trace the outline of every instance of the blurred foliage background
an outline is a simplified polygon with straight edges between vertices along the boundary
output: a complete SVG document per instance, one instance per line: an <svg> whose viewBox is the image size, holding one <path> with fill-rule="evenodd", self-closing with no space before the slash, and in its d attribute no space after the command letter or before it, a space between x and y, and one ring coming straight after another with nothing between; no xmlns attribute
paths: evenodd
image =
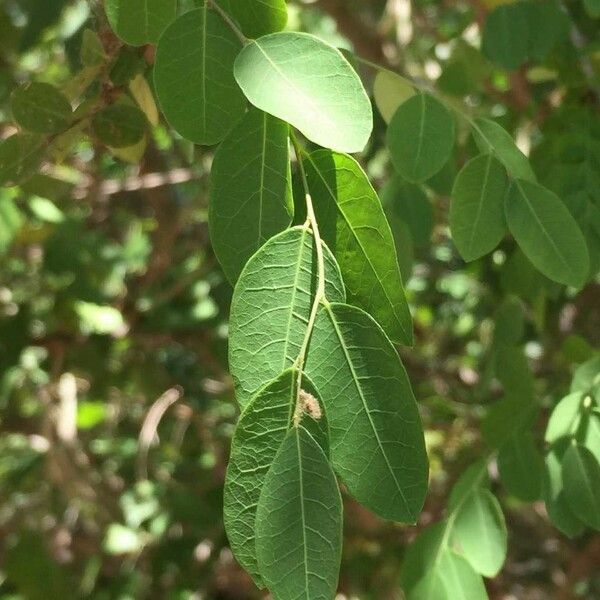
<svg viewBox="0 0 600 600"><path fill-rule="evenodd" d="M52 142L51 157L19 185L0 189L0 598L17 600L88 598L249 599L261 596L232 558L222 526L222 486L237 409L227 371L228 308L232 292L212 254L207 229L207 182L213 152L193 147L161 123L135 148L113 150L75 128ZM449 194L457 167L464 162L471 141L465 139L444 171L424 186L409 186L393 178L384 144L385 124L378 114L375 135L362 161L379 189L394 228L416 326L416 346L401 353L422 409L432 467L430 494L417 529L382 522L345 498L346 526L340 598L399 599L398 575L405 549L421 527L441 517L451 483L482 453L481 418L507 385L496 368L495 345L501 337L524 350L542 412L533 434L541 446L547 411L566 393L574 368L592 356L600 343L600 287L596 279L576 296L538 275L509 239L490 257L465 266L449 239L447 220ZM600 229L585 208L599 204L600 186L600 26L598 2L569 0L561 4L566 26L542 31L548 38L546 51L509 72L480 53L481 32L488 13L503 0L319 0L289 3L289 28L303 30L424 82L475 113L497 119L532 157L540 181L563 196L586 231L593 257L600 255ZM151 82L154 47L125 48L110 32L100 3L81 0L1 0L0 5L0 138L15 133L9 96L18 85L32 81L53 83L71 97L83 91L96 102L126 95L153 111L144 81ZM600 538L590 533L571 541L551 526L541 501L525 504L494 483L509 525L509 557L503 573L489 583L490 598L528 599L600 598ZM192 0L180 1L181 12L195 5ZM370 90L373 72L362 72Z"/></svg>

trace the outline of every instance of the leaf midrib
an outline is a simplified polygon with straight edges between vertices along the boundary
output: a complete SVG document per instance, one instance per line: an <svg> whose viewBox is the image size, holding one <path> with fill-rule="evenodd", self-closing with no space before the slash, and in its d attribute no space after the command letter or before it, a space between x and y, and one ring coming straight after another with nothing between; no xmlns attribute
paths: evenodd
<svg viewBox="0 0 600 600"><path fill-rule="evenodd" d="M545 237L549 241L557 256L566 268L568 272L572 273L572 268L566 260L560 250L539 218L533 206L526 195L520 180L516 179L515 182L520 192L520 195L523 199L529 211L530 211Z"/></svg>
<svg viewBox="0 0 600 600"><path fill-rule="evenodd" d="M411 510L401 487L389 461L386 453L370 413L369 408L359 383L358 377L347 348L345 341L339 328L330 304L323 304L324 308L327 312L331 321L352 374L352 379L362 402L363 408L375 437L380 452L399 492L408 514L413 515L413 511Z"/></svg>
<svg viewBox="0 0 600 600"><path fill-rule="evenodd" d="M308 155L308 158L316 172L326 188L336 207L337 212L341 215L352 234L376 279L380 287L383 292L388 303L392 309L396 322L399 326L405 336L409 338L409 334L404 327L400 316L396 310L396 305L391 299L385 286L379 277L377 271L374 266L369 255L366 251L354 228L351 224L348 218L337 201L336 196L314 161L312 156Z"/></svg>

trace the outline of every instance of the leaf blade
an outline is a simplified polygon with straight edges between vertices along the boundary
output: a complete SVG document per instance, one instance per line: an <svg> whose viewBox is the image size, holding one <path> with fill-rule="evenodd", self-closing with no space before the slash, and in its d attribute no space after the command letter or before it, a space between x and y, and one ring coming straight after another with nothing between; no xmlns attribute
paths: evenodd
<svg viewBox="0 0 600 600"><path fill-rule="evenodd" d="M341 557L342 539L342 503L335 476L324 453L309 433L302 426L293 428L286 437L267 475L259 501L256 524L257 553L260 570L275 600L288 600L295 598L330 600L335 594Z"/></svg>
<svg viewBox="0 0 600 600"><path fill-rule="evenodd" d="M233 63L242 45L221 18L206 6L187 12L170 24L161 36L157 48L154 77L156 91L162 111L170 125L185 138L198 144L211 145L222 141L231 129L243 116L246 101L233 76Z"/></svg>
<svg viewBox="0 0 600 600"><path fill-rule="evenodd" d="M393 116L387 131L387 143L394 168L407 181L417 183L425 181L440 171L450 157L454 146L455 130L454 119L448 110L430 94L420 93L402 103Z"/></svg>
<svg viewBox="0 0 600 600"><path fill-rule="evenodd" d="M289 226L293 215L287 124L256 109L251 109L216 151L212 167L209 195L209 226L213 248L229 280L234 283L248 260L266 241Z"/></svg>
<svg viewBox="0 0 600 600"><path fill-rule="evenodd" d="M504 200L508 186L508 179L502 164L490 154L477 157L469 161L458 174L452 192L452 200L449 219L453 239L462 257L468 261L475 260L489 253L499 244L506 232L506 221L504 213Z"/></svg>
<svg viewBox="0 0 600 600"><path fill-rule="evenodd" d="M328 415L333 465L353 496L381 517L396 521L413 522L422 506L427 487L428 464L421 425L416 403L405 372L393 347L383 331L369 315L358 308L341 304L327 304L319 310L307 358L306 372L320 392Z"/></svg>
<svg viewBox="0 0 600 600"><path fill-rule="evenodd" d="M334 254L340 266L346 285L349 301L357 304L375 317L394 341L409 345L413 342L412 320L405 294L397 259L393 237L378 196L358 163L350 156L320 150L309 155L306 166L308 183L313 199L322 237Z"/></svg>
<svg viewBox="0 0 600 600"><path fill-rule="evenodd" d="M230 369L236 388L236 396L240 406L244 407L256 391L295 361L306 332L306 327L316 289L316 255L313 235L304 227L295 227L272 238L252 257L242 272L234 291L230 320L230 346L229 357ZM324 246L326 266L326 292L328 297L344 300L345 293L339 269L330 252Z"/></svg>
<svg viewBox="0 0 600 600"><path fill-rule="evenodd" d="M550 191L536 184L522 180L517 180L507 197L505 208L508 226L523 251L537 269L554 281L575 287L581 287L588 276L589 268L589 257L585 240L577 224L562 201Z"/></svg>
<svg viewBox="0 0 600 600"><path fill-rule="evenodd" d="M258 392L243 412L232 440L232 447L224 486L224 523L230 546L237 560L250 574L259 588L264 586L257 561L255 527L258 502L268 472L290 428L297 395L297 370L288 369ZM328 431L325 415L317 422L305 414L303 421L324 451L328 453ZM310 382L304 381L302 386L314 396L316 392Z"/></svg>
<svg viewBox="0 0 600 600"><path fill-rule="evenodd" d="M250 102L256 107L293 125L309 139L317 144L344 152L358 152L364 148L370 136L373 126L371 105L360 80L350 65L339 51L311 35L302 33L283 32L267 35L246 45L235 62L235 78Z"/></svg>

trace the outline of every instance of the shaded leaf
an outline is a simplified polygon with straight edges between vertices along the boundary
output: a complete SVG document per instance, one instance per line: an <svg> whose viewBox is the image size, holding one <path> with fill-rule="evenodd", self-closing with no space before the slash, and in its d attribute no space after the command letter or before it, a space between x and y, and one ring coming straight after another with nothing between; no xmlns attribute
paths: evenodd
<svg viewBox="0 0 600 600"><path fill-rule="evenodd" d="M256 546L260 572L275 600L288 600L295 598L331 600L335 595L341 558L342 542L342 503L336 479L326 456L314 439L303 426L290 429L266 477L257 508L256 525Z"/></svg>
<svg viewBox="0 0 600 600"><path fill-rule="evenodd" d="M589 273L589 258L586 244L581 231L566 207L556 195L539 185L523 180L516 180L507 197L505 208L509 229L528 258L544 275L557 282L581 288Z"/></svg>
<svg viewBox="0 0 600 600"><path fill-rule="evenodd" d="M142 140L146 132L148 126L148 122L144 114L136 107L124 104L116 104L103 109L94 116L92 124L95 133L99 140L110 147L121 148L132 146L136 144Z"/></svg>
<svg viewBox="0 0 600 600"><path fill-rule="evenodd" d="M506 168L509 174L513 177L535 182L536 178L527 158L517 146L509 133L501 126L495 122L484 118L478 118L471 122L476 143L483 154L493 153Z"/></svg>
<svg viewBox="0 0 600 600"><path fill-rule="evenodd" d="M506 233L506 222L504 214L504 200L509 185L504 166L490 154L477 157L469 161L460 172L454 184L449 220L453 239L462 257L469 262L490 253L499 243Z"/></svg>
<svg viewBox="0 0 600 600"><path fill-rule="evenodd" d="M289 159L288 126L281 121L253 108L224 141L216 152L211 171L210 188L209 223L213 248L229 280L235 282L250 256L269 239L289 226L293 216Z"/></svg>
<svg viewBox="0 0 600 600"><path fill-rule="evenodd" d="M40 136L32 134L15 134L0 143L0 185L14 185L21 182L25 178L34 174L42 160L43 155L44 139Z"/></svg>
<svg viewBox="0 0 600 600"><path fill-rule="evenodd" d="M316 251L312 234L305 227L295 227L272 238L252 257L244 269L237 283L233 296L230 320L229 364L236 388L236 397L242 408L248 403L255 392L295 362L306 332L306 328L316 289ZM344 301L345 293L339 268L330 252L325 248L326 294L331 300Z"/></svg>
<svg viewBox="0 0 600 600"><path fill-rule="evenodd" d="M591 451L582 446L571 444L564 454L562 461L562 474L565 497L573 513L585 523L596 530L600 530L600 465Z"/></svg>
<svg viewBox="0 0 600 600"><path fill-rule="evenodd" d="M346 285L349 301L362 307L375 318L394 341L409 345L413 344L412 321L404 291L392 234L381 205L379 198L359 164L350 156L319 150L309 155L306 166L309 188L313 198L321 235L336 257Z"/></svg>
<svg viewBox="0 0 600 600"><path fill-rule="evenodd" d="M17 89L13 93L11 99L11 105L14 118L23 128L34 133L47 134L55 133L68 128L72 115L72 107L66 97L55 87L46 83L40 83L34 82Z"/></svg>
<svg viewBox="0 0 600 600"><path fill-rule="evenodd" d="M387 131L387 143L393 165L397 172L410 182L423 182L440 171L451 155L454 146L455 128L454 120L450 112L430 94L420 93L405 101L396 111Z"/></svg>
<svg viewBox="0 0 600 600"><path fill-rule="evenodd" d="M175 19L177 12L177 0L106 0L105 7L108 19L113 30L122 40L131 45L136 46L157 42L161 34L170 23Z"/></svg>
<svg viewBox="0 0 600 600"><path fill-rule="evenodd" d="M155 87L161 108L168 122L180 135L198 144L211 145L222 141L231 129L244 116L245 100L233 77L233 64L241 48L240 42L223 20L206 6L204 8L193 10L182 15L167 28L161 37L157 48L154 72Z"/></svg>
<svg viewBox="0 0 600 600"><path fill-rule="evenodd" d="M297 393L297 370L288 369L258 392L243 412L233 437L224 490L224 522L230 546L239 563L251 574L257 585L262 586L256 555L255 531L256 511L260 494L268 471L291 425ZM325 415L318 421L314 421L306 414L302 424L309 429L324 451L328 453L327 426ZM310 382L303 380L303 388L314 396L315 392Z"/></svg>
<svg viewBox="0 0 600 600"><path fill-rule="evenodd" d="M286 1L282 0L217 0L218 4L222 6L225 11L235 19L240 26L245 35L251 38L255 38L284 29L288 19Z"/></svg>
<svg viewBox="0 0 600 600"><path fill-rule="evenodd" d="M330 430L331 453L334 467L350 492L356 499L381 517L402 522L414 522L422 506L427 487L428 465L419 413L406 373L393 347L383 331L368 314L357 308L346 305L326 303L319 311L310 345L306 371L320 393L326 408Z"/></svg>
<svg viewBox="0 0 600 600"><path fill-rule="evenodd" d="M544 460L536 445L532 434L528 431L520 431L501 447L497 460L498 468L503 483L507 491L519 499L526 502L532 502L539 499L541 495L544 466Z"/></svg>

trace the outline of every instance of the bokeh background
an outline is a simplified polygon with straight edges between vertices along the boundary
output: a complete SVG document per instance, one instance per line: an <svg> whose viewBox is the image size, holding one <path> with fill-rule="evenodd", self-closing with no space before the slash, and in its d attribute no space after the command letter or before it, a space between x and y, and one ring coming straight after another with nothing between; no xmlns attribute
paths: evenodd
<svg viewBox="0 0 600 600"><path fill-rule="evenodd" d="M20 187L0 189L0 600L118 599L241 600L262 597L231 556L222 525L222 488L232 434L238 414L227 369L228 311L232 293L212 253L207 228L207 184L213 152L183 141L161 123L138 156L117 155L87 136L68 139L62 160L44 168ZM345 497L345 541L339 599L401 599L398 577L404 551L421 527L442 516L450 486L483 451L479 424L487 406L504 394L491 363L494 333L515 327L535 378L536 393L543 408L553 406L568 388L573 367L587 358L600 343L600 287L592 282L577 297L560 297L557 287L538 275L508 239L493 256L465 266L447 234L449 192L457 169L469 153L466 139L444 171L424 186L409 186L393 179L384 143L385 126L378 113L372 143L361 160L382 195L396 238L416 327L416 347L401 352L421 407L431 462L431 491L417 528L384 523ZM576 161L564 148L564 137L576 130L578 143L599 142L600 24L579 0L562 3L570 18L567 35L557 38L545 57L510 73L490 63L478 50L482 22L499 0L324 0L289 3L290 28L304 30L433 86L447 97L503 124L532 157L539 175L553 189L564 183L551 180L557 168ZM84 67L80 51L86 29L92 29L117 60L100 93L117 95L140 73L151 77L154 48L123 48L108 29L100 3L77 0L0 0L0 138L15 132L10 113L10 93L18 84L34 80L67 87ZM571 541L551 527L541 502L524 505L495 483L509 526L509 556L502 574L487 584L491 599L600 598L600 538L590 533ZM587 193L599 194L600 171L594 162ZM372 72L363 71L366 86L372 85Z"/></svg>

